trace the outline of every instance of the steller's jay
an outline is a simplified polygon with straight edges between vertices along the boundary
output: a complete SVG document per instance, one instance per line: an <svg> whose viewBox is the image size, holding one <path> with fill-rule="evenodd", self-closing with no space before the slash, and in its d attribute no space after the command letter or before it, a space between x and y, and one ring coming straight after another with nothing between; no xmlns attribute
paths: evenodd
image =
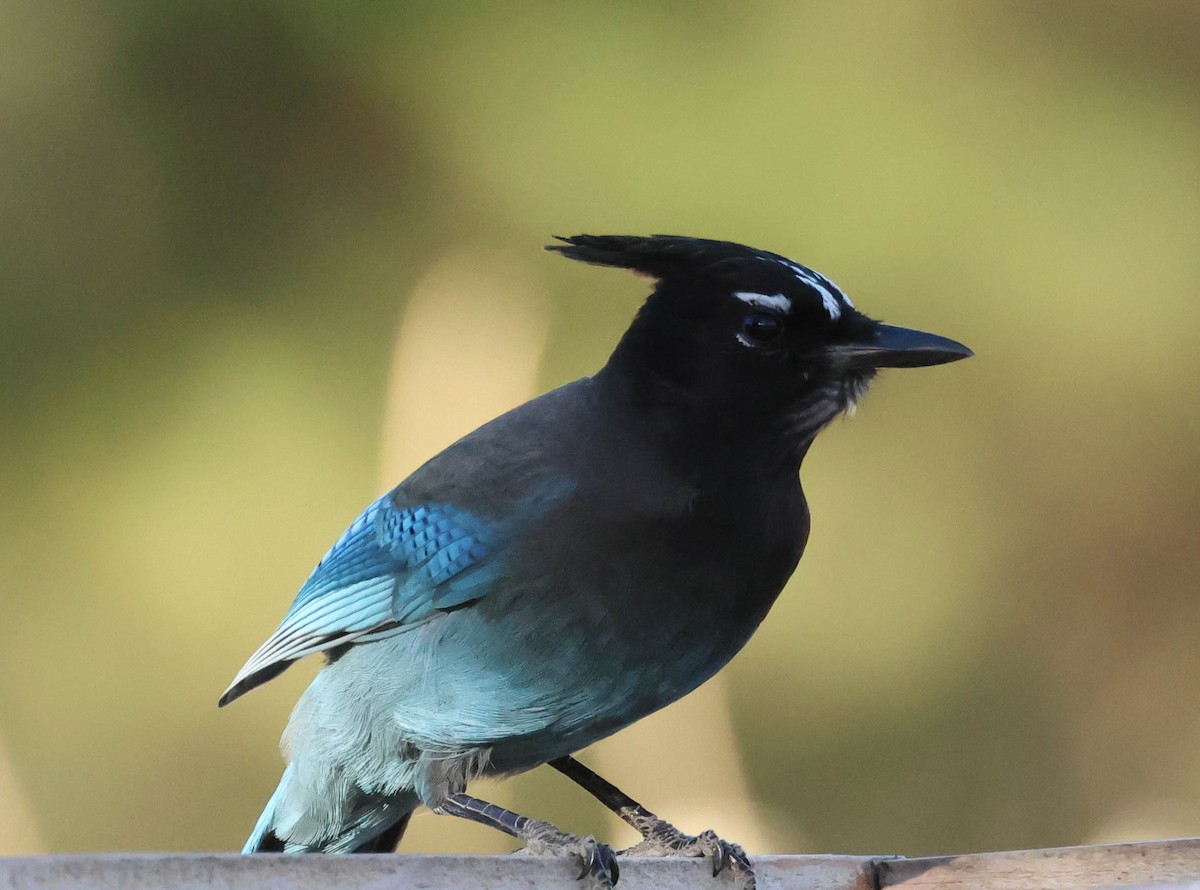
<svg viewBox="0 0 1200 890"><path fill-rule="evenodd" d="M654 289L601 372L547 393L497 418L450 446L365 510L319 562L274 634L254 653L219 701L224 706L307 655L323 652L327 663L297 703L283 740L290 762L243 851L360 852L393 850L417 806L483 823L520 838L533 853L576 855L592 885L611 888L619 872L610 848L472 797L465 790L480 775L513 774L548 762L606 803L644 836L633 853L711 856L715 873L728 866L750 887L754 874L742 849L709 832L689 837L659 818L569 756L691 692L725 665L755 631L798 563L809 531L809 514L797 473L818 431L858 401L878 368L935 365L971 356L969 348L943 337L879 323L864 316L828 278L780 256L728 242L688 238L579 235L547 248L589 263L626 268L654 279Z"/></svg>

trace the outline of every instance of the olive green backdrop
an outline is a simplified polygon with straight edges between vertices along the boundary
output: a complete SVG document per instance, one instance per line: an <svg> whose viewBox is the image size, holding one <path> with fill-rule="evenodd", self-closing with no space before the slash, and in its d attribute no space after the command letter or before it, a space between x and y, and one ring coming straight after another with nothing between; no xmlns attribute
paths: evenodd
<svg viewBox="0 0 1200 890"><path fill-rule="evenodd" d="M5 3L0 8L0 824L0 852L238 848L281 769L275 741L312 667L300 667L224 712L214 702L239 665L274 626L314 562L367 501L421 459L395 450L419 440L427 455L454 437L437 410L454 400L459 369L495 356L501 406L598 368L646 290L639 279L566 263L539 250L552 233L673 232L739 240L794 257L829 274L870 314L960 338L979 353L963 365L884 375L854 419L836 424L811 452L803 474L815 521L807 556L766 625L727 671L722 704L604 762L613 781L667 761L720 811L727 774L784 850L922 854L1200 833L1200 18L1194 2L511 3ZM597 809L544 769L512 781L506 801L579 830L611 831ZM431 814L416 849L504 850L506 841L476 828L445 835ZM726 763L695 756L691 737L708 718L734 728ZM395 408L403 393L441 392L426 413ZM455 302L455 280L480 299Z"/></svg>

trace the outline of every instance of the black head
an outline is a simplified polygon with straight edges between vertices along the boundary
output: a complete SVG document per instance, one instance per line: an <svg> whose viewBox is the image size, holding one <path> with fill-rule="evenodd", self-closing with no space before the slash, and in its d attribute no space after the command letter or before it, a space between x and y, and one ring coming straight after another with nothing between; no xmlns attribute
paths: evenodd
<svg viewBox="0 0 1200 890"><path fill-rule="evenodd" d="M802 449L826 423L855 404L878 368L937 365L973 355L966 346L939 336L882 324L862 314L836 285L817 272L778 255L730 242L674 236L601 236L579 235L547 248L586 262L630 269L656 280L655 289L623 338L605 371L632 379L646 398L666 404L695 408L732 427L777 429Z"/></svg>

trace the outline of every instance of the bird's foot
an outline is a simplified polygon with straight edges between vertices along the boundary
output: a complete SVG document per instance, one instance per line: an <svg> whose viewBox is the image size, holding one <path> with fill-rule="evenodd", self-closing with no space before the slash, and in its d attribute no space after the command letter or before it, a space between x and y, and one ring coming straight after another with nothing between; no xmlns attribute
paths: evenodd
<svg viewBox="0 0 1200 890"><path fill-rule="evenodd" d="M538 820L529 820L521 829L519 837L527 845L519 852L539 856L574 856L582 867L577 877L598 890L611 890L619 879L619 868L615 854L609 846L599 842L593 836L579 837L562 831L550 823Z"/></svg>
<svg viewBox="0 0 1200 890"><path fill-rule="evenodd" d="M727 869L742 890L754 890L756 885L753 867L749 858L740 845L720 839L711 829L694 836L685 834L669 823L657 818L647 819L631 813L626 820L643 835L643 839L636 845L620 852L622 856L687 856L708 858L712 864L712 873L715 878Z"/></svg>

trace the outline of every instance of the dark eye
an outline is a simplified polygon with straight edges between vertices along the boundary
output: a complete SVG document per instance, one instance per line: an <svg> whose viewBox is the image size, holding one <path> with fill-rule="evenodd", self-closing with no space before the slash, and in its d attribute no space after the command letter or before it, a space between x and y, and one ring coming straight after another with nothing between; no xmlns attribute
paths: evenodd
<svg viewBox="0 0 1200 890"><path fill-rule="evenodd" d="M750 345L759 345L768 343L777 338L783 331L783 322L776 316L767 312L755 311L745 316L742 322L740 337Z"/></svg>

